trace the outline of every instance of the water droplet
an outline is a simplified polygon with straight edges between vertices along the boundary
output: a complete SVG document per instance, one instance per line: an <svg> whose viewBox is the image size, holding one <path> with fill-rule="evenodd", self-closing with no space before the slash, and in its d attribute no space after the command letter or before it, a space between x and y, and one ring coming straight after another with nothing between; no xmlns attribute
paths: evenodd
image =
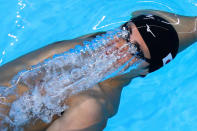
<svg viewBox="0 0 197 131"><path fill-rule="evenodd" d="M2 53L2 55L5 55L5 49Z"/></svg>

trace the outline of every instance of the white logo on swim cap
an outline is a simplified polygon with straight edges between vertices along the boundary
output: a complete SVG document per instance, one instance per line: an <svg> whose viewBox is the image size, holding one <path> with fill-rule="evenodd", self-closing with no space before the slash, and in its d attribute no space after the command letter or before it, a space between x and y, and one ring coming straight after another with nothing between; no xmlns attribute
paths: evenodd
<svg viewBox="0 0 197 131"><path fill-rule="evenodd" d="M169 53L166 57L162 59L163 63L163 65L165 65L169 63L173 58L171 53Z"/></svg>
<svg viewBox="0 0 197 131"><path fill-rule="evenodd" d="M145 16L147 17L143 19L155 19L152 14L148 14L148 15Z"/></svg>
<svg viewBox="0 0 197 131"><path fill-rule="evenodd" d="M155 37L156 37L152 31L150 30L150 26L146 24L147 30L147 32L149 32Z"/></svg>

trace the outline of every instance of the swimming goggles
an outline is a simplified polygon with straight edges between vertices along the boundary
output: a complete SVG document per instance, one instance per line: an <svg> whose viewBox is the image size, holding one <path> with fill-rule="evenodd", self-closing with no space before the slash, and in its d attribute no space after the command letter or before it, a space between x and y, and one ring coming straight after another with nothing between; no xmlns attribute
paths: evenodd
<svg viewBox="0 0 197 131"><path fill-rule="evenodd" d="M137 53L131 53L131 55L132 55L149 63L151 62L151 59L146 58L144 55L144 54L140 48L139 43L136 41L132 41L131 43L130 38L131 33L132 35L132 31L129 25L128 25L130 21L127 22L121 26L121 28L123 31L127 31L126 36L125 34L123 38L127 41L127 42L131 48L134 47L135 48Z"/></svg>

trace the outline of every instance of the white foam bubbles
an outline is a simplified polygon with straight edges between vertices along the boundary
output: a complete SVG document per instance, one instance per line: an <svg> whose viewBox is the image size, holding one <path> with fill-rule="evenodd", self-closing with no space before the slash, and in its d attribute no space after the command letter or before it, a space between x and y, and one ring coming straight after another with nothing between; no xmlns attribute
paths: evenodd
<svg viewBox="0 0 197 131"><path fill-rule="evenodd" d="M76 46L76 48L62 54L57 55L52 58L47 60L32 67L32 69L28 70L21 71L18 75L13 78L12 83L14 87L19 83L21 83L28 87L29 90L21 96L17 98L17 100L13 102L10 108L9 117L9 122L5 120L3 121L8 123L14 127L19 127L23 125L27 124L34 119L40 119L47 123L51 122L54 115L60 115L63 111L67 109L68 107L64 101L67 98L80 92L92 88L96 84L104 79L109 75L117 70L123 65L117 65L117 60L121 59L120 55L121 54L117 55L119 51L118 48L115 48L116 42L111 42L115 37L117 38L122 37L122 30L117 29L108 32L102 36L98 36L91 41L84 42L84 47L80 46ZM136 49L129 47L130 51L136 52Z"/></svg>

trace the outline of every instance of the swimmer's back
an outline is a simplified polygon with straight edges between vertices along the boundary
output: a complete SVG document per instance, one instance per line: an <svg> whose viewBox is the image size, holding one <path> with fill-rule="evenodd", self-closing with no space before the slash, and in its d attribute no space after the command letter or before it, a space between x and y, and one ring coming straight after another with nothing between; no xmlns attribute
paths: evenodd
<svg viewBox="0 0 197 131"><path fill-rule="evenodd" d="M103 34L103 32L101 33L96 33L88 35L83 36L72 40L66 40L53 43L42 48L32 52L20 57L19 58L8 63L0 67L0 89L1 87L5 87L9 88L10 84L10 82L17 73L21 71L26 69L30 69L30 67L44 61L45 59L52 58L55 54L59 54L69 50L69 49L73 48L77 45L83 45L83 41L87 41L93 39L96 35ZM50 125L50 123L48 124L45 123L40 120L38 120L34 123L30 123L23 128L28 131L33 131L46 130ZM21 95L25 92L28 91L28 87L27 86L18 84L17 87L17 94ZM0 109L1 109L5 110L0 112L0 113L8 115L9 111L9 107L2 104L0 104ZM7 98L6 102L11 104L12 102L16 100L16 98L14 94L11 96L7 97ZM81 97L76 97L70 98L68 103L72 103L72 99L75 100L79 98L84 98L84 94L82 94ZM59 117L54 115L53 120L51 123ZM89 96L88 99L90 98ZM1 122L1 117L0 120Z"/></svg>

